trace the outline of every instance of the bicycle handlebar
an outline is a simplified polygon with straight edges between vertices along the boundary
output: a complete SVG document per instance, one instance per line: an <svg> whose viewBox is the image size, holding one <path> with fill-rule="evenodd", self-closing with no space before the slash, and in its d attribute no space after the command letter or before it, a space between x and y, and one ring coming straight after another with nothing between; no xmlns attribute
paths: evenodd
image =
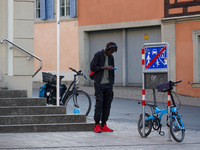
<svg viewBox="0 0 200 150"><path fill-rule="evenodd" d="M74 69L70 67L68 68L77 74L77 75L81 75L82 76L87 80L86 76L83 74L82 70L77 71Z"/></svg>
<svg viewBox="0 0 200 150"><path fill-rule="evenodd" d="M182 80L179 80L171 83L173 83L173 86L176 86L176 84L182 82Z"/></svg>

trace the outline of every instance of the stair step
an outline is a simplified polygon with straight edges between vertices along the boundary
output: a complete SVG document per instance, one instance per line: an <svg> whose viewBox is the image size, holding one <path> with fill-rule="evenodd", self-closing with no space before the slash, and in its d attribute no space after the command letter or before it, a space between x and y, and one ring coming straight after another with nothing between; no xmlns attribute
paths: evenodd
<svg viewBox="0 0 200 150"><path fill-rule="evenodd" d="M42 124L59 123L81 123L86 122L86 116L84 115L74 115L58 114L54 114L52 115L24 115L18 116L20 115L6 116L0 116L0 125L6 125L23 124Z"/></svg>
<svg viewBox="0 0 200 150"><path fill-rule="evenodd" d="M0 98L12 98L23 97L27 97L27 91L25 90L0 90Z"/></svg>
<svg viewBox="0 0 200 150"><path fill-rule="evenodd" d="M1 79L0 81L0 90L7 90L8 88L8 83L6 82L1 82Z"/></svg>
<svg viewBox="0 0 200 150"><path fill-rule="evenodd" d="M94 125L93 123L56 123L52 124L28 124L10 125L0 125L0 133L17 133L34 132L50 132L73 131L93 131Z"/></svg>
<svg viewBox="0 0 200 150"><path fill-rule="evenodd" d="M53 114L66 114L66 107L62 106L8 106L6 107L0 107L0 114L3 115L36 115Z"/></svg>
<svg viewBox="0 0 200 150"><path fill-rule="evenodd" d="M66 115L66 107L62 106L46 106L46 98L27 98L27 91L20 90L0 90L0 133L15 133L38 132L55 132L78 131L93 131L94 125L93 123L86 123L86 116L78 114L74 115Z"/></svg>
<svg viewBox="0 0 200 150"><path fill-rule="evenodd" d="M46 99L44 98L0 98L0 106L46 106Z"/></svg>

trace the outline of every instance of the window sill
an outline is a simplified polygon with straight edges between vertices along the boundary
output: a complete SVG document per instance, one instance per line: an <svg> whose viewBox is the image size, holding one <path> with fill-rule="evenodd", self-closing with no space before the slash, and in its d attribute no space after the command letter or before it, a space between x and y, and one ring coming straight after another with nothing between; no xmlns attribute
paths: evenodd
<svg viewBox="0 0 200 150"><path fill-rule="evenodd" d="M195 82L197 83L194 82L190 84L193 86L191 87L196 88L200 88L200 83Z"/></svg>
<svg viewBox="0 0 200 150"><path fill-rule="evenodd" d="M39 23L50 23L58 21L55 19L45 20L41 20L38 18L36 18L34 23L36 24ZM77 18L63 17L62 17L60 17L60 22L69 21L74 21L79 19Z"/></svg>

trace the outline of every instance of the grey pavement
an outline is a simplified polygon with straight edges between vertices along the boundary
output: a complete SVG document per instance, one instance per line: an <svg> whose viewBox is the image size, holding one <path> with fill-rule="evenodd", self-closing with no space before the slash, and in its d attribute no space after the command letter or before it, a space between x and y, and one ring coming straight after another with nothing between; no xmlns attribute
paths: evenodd
<svg viewBox="0 0 200 150"><path fill-rule="evenodd" d="M168 141L168 135L160 136L157 132L153 132L146 138L141 138L138 133L136 124L115 122L109 121L108 125L113 127L114 132L110 133L105 133L83 132L60 132L26 133L8 133L0 134L0 149L16 149L36 150L40 149L45 150L53 149L60 150L68 149L73 150L92 150L96 149L113 150L154 150L158 149L165 150L171 149L186 150L199 150L200 145L200 141L199 137L200 135L200 131L187 130L184 141L180 143L176 142L172 139L172 141ZM165 127L164 131L167 133L167 129Z"/></svg>
<svg viewBox="0 0 200 150"><path fill-rule="evenodd" d="M114 87L113 92L114 90L114 97L117 98L125 99L136 100L142 100L142 88L140 87ZM177 94L179 98L181 101L182 105L195 106L199 106L200 108L200 98L187 96L182 95L178 94ZM167 103L167 93L163 98L163 93L161 92L156 92L156 96L157 102L163 102ZM146 101L151 101L152 103L153 99L152 90L150 89L146 89L145 92L145 97ZM89 95L94 95L94 87L84 86L79 86L82 90L86 91ZM33 95L38 95L37 91L42 84L43 83L34 83L33 86ZM69 87L68 85L67 87Z"/></svg>
<svg viewBox="0 0 200 150"><path fill-rule="evenodd" d="M155 131L150 134L147 138L141 138L137 130L137 124L133 122L129 122L109 120L107 123L109 127L113 128L115 132L109 133L79 132L52 132L30 133L4 133L0 134L0 149L14 149L25 150L23 149L32 150L39 150L37 149L47 150L54 149L59 150L63 150L67 149L74 150L78 149L81 150L96 150L100 149L111 150L147 150L154 150L158 149L165 150L171 149L190 150L200 150L200 131L192 130L188 129L186 132L185 139L180 143L173 141L175 140L168 141L168 130L166 126L163 127L163 131L167 134L165 136L161 136ZM126 99L141 100L141 89L132 87L128 88L118 87L114 87L115 97L119 96L118 98ZM196 102L197 98L187 97L183 96L185 101L191 100L193 104L199 104L199 102ZM93 95L94 92L93 87L80 87L84 90ZM33 96L37 96L38 92L38 88L34 87ZM93 119L90 115L87 119L87 122L93 122ZM146 92L146 97L148 97L147 94L149 92ZM188 105L190 105L188 101Z"/></svg>

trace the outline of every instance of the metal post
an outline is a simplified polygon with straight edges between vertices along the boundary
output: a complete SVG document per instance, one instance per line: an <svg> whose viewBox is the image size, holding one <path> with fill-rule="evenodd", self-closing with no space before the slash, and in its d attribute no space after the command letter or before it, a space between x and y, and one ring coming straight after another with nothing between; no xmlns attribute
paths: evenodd
<svg viewBox="0 0 200 150"><path fill-rule="evenodd" d="M142 73L142 82L143 80L142 87L142 100L143 114L142 118L143 116L143 127L142 131L143 133L143 137L145 137L145 95L144 80L144 73ZM144 69L145 65L144 67L145 63L145 51L143 47L142 52L142 70L144 70Z"/></svg>
<svg viewBox="0 0 200 150"><path fill-rule="evenodd" d="M143 89L142 92L142 100L143 114L143 127L142 131L143 133L143 137L145 137L145 89Z"/></svg>
<svg viewBox="0 0 200 150"><path fill-rule="evenodd" d="M59 106L60 92L60 82L59 84L60 78L59 80L60 73L59 75L60 69L60 63L59 65L60 59L60 42L59 44L60 40L60 34L59 30L60 31L59 27L60 23L60 0L57 0L57 106Z"/></svg>
<svg viewBox="0 0 200 150"><path fill-rule="evenodd" d="M169 91L168 94L168 125L170 125L170 117L171 111L170 113L171 101L171 95ZM168 140L166 141L173 141L171 139L170 126L168 128Z"/></svg>
<svg viewBox="0 0 200 150"><path fill-rule="evenodd" d="M142 74L143 72L142 80L143 82L142 89L149 88L153 89L154 103L155 107L156 105L155 85L156 86L155 84L157 84L162 81L155 78L156 79L150 79L151 81L151 83L147 83L147 81L145 81L146 77L146 75L153 73L157 73L157 75L161 74L162 73L167 73L168 77L168 81L170 78L170 71L169 56L170 58L169 49L169 44L165 42L160 42L162 43L147 43L143 44L142 55ZM170 115L170 99L168 99L168 118ZM144 99L143 110L143 122L145 118L145 112L144 108L145 104L145 98L142 99ZM170 130L169 131L169 140L171 139ZM143 135L145 135L145 131L143 128ZM163 80L166 76L163 75ZM163 61L160 60L162 57ZM145 93L144 91L144 95L145 97ZM157 60L158 62L155 61Z"/></svg>
<svg viewBox="0 0 200 150"><path fill-rule="evenodd" d="M8 19L7 17L8 21L8 41L9 39L12 43L13 41L13 13L14 15L13 10L14 12L13 8L14 10L14 4L13 0L10 0L6 3L8 3ZM8 45L8 75L13 76L13 50L12 46Z"/></svg>

